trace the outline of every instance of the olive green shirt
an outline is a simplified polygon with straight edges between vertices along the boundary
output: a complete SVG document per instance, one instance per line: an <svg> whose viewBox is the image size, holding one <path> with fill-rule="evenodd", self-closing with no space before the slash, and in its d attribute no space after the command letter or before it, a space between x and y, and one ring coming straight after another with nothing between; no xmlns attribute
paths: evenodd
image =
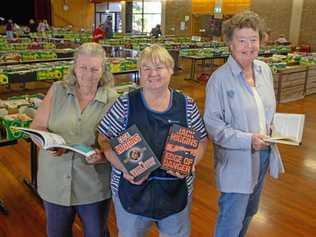
<svg viewBox="0 0 316 237"><path fill-rule="evenodd" d="M69 206L73 205L94 203L111 197L110 187L109 183L110 179L110 164L102 164L92 165L87 163L82 155L69 151L59 157L53 156L42 148L39 153L39 158L38 163L39 167L38 172L38 191L43 200L61 205ZM105 113L111 105L117 96L113 90L102 87L98 88L95 99L89 103L82 113L76 96L74 87L66 85L65 82L60 81L53 84L53 91L52 106L49 117L48 126L49 131L60 135L65 139L66 143L81 143L95 147L97 146L96 136L97 132L97 126Z"/></svg>

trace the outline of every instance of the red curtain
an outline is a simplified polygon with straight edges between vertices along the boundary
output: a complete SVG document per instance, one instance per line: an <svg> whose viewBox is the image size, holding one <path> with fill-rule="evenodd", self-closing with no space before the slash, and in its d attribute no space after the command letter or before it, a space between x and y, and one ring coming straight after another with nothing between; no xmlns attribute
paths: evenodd
<svg viewBox="0 0 316 237"><path fill-rule="evenodd" d="M35 19L37 20L41 20L46 19L50 25L52 24L51 9L51 1L49 0L34 0L34 11Z"/></svg>

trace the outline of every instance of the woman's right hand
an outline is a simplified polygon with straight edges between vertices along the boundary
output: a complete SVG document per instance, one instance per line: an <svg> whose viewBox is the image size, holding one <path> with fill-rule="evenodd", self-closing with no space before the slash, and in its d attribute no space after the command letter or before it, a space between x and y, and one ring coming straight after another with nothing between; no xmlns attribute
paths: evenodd
<svg viewBox="0 0 316 237"><path fill-rule="evenodd" d="M270 144L263 139L267 138L267 136L265 135L260 134L256 133L252 135L251 142L252 140L251 148L255 151L263 150L263 149L267 148Z"/></svg>
<svg viewBox="0 0 316 237"><path fill-rule="evenodd" d="M95 149L95 153L92 155L85 158L86 162L90 164L94 164L107 163L107 161L104 155L99 149Z"/></svg>
<svg viewBox="0 0 316 237"><path fill-rule="evenodd" d="M149 174L140 179L141 180L135 181L134 179L136 178L130 174L126 171L127 172L123 172L123 177L131 183L136 185L140 185L146 181L149 176Z"/></svg>

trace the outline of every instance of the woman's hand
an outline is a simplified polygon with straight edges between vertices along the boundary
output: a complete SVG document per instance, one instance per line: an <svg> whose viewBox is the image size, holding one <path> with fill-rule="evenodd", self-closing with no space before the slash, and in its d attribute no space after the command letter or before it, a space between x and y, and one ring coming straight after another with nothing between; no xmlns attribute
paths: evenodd
<svg viewBox="0 0 316 237"><path fill-rule="evenodd" d="M92 155L85 158L86 162L90 164L95 164L106 163L107 161L104 155L99 149L95 149L95 153Z"/></svg>
<svg viewBox="0 0 316 237"><path fill-rule="evenodd" d="M149 176L149 174L140 179L141 180L135 181L135 177L130 174L127 172L123 172L123 177L131 183L137 185L139 185L145 182L145 180L147 180Z"/></svg>
<svg viewBox="0 0 316 237"><path fill-rule="evenodd" d="M175 171L168 170L167 173L174 176L179 178L182 179L186 177L188 175L184 175L178 172L173 172Z"/></svg>
<svg viewBox="0 0 316 237"><path fill-rule="evenodd" d="M268 147L270 144L263 139L267 138L267 136L265 135L259 134L255 133L257 134L253 134L251 139L252 143L251 146L254 151L257 151L262 150Z"/></svg>
<svg viewBox="0 0 316 237"><path fill-rule="evenodd" d="M66 151L65 149L61 148L50 148L52 149L47 149L47 153L48 152L54 156L59 156L63 155Z"/></svg>

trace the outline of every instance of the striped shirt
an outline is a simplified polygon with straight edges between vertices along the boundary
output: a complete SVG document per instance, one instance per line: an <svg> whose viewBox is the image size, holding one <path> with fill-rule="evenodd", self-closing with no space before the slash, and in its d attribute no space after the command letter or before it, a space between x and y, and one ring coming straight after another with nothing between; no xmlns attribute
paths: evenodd
<svg viewBox="0 0 316 237"><path fill-rule="evenodd" d="M128 121L129 103L129 99L128 95L120 96L108 111L101 121L98 127L98 132L103 135L110 139L119 135L125 130L127 129ZM186 106L186 111L187 123L188 127L199 132L201 135L201 139L205 138L207 135L205 127L202 119L199 112L196 104L191 97L185 96ZM113 167L112 171L112 175L111 184L112 192L117 192L118 190L121 175L121 171L118 170ZM192 175L186 177L186 181L188 189L188 194L191 195L193 190L193 186L194 176Z"/></svg>

